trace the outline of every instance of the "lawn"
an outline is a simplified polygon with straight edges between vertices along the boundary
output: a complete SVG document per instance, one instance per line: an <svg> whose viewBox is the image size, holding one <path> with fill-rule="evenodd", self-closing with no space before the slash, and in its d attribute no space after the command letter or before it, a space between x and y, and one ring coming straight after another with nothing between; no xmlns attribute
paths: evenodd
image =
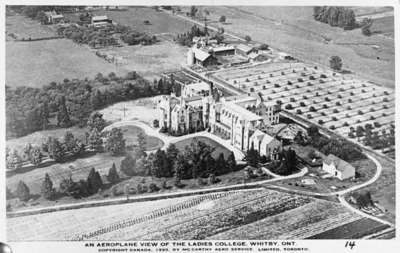
<svg viewBox="0 0 400 253"><path fill-rule="evenodd" d="M329 65L328 59L331 55L339 55L343 60L344 68L349 69L366 78L378 83L394 87L394 42L392 38L375 35L368 37L362 35L360 29L348 31L312 20L312 6L303 7L297 6L284 7L268 6L207 6L206 8L211 12L209 18L214 22L209 25L222 26L227 31L243 36L248 35L255 41L267 43L272 47L283 51L292 54L302 60L317 62L324 65ZM225 15L227 19L226 25L216 22L221 15ZM395 26L393 22L388 22L384 30L393 30ZM379 45L379 50L372 49L372 45Z"/></svg>
<svg viewBox="0 0 400 253"><path fill-rule="evenodd" d="M76 44L70 40L64 39L58 39L56 40L49 40L29 42L6 42L6 85L13 87L22 86L41 87L48 84L53 81L60 82L66 78L71 79L76 78L83 79L87 77L92 78L98 73L107 74L114 71L117 75L123 75L129 71L124 69L119 69L113 64L107 62L93 53L85 47Z"/></svg>
<svg viewBox="0 0 400 253"><path fill-rule="evenodd" d="M196 138L191 138L176 142L175 144L178 149L182 151L184 151L185 147L189 145L192 141L194 139L204 142L214 148L215 148L214 153L213 151L212 155L215 159L222 153L224 154L224 158L227 159L227 158L231 152L231 151L224 147L220 144L206 137L194 137Z"/></svg>
<svg viewBox="0 0 400 253"><path fill-rule="evenodd" d="M149 98L144 98L128 101L116 103L105 108L99 111L103 116L104 119L109 122L117 122L123 120L139 120L151 125L153 124L153 120L157 118L158 112L156 109L156 103L157 97L153 97Z"/></svg>
<svg viewBox="0 0 400 253"><path fill-rule="evenodd" d="M140 127L134 126L124 126L122 127L118 127L123 133L125 141L126 139L126 144L127 146L131 145L135 146L138 144L137 139L139 133L144 133L144 132ZM159 138L152 136L145 135L146 146L146 150L151 151L149 150L154 150L162 147L164 144Z"/></svg>

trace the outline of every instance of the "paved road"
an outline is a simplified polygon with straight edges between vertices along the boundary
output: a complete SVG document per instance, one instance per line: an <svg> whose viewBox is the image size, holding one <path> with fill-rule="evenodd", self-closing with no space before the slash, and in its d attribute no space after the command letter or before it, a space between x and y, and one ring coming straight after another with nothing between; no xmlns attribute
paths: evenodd
<svg viewBox="0 0 400 253"><path fill-rule="evenodd" d="M237 161L241 161L244 157L244 153L230 144L229 140L225 140L217 136L206 131L199 132L185 135L177 137L173 136L170 136L160 133L159 130L151 127L147 124L143 122L136 120L128 120L124 121L120 121L112 124L106 127L103 131L109 130L116 127L129 126L135 126L139 127L144 130L147 135L156 137L160 139L164 142L162 149L166 149L170 143L176 143L183 140L192 138L197 137L205 137L211 139L216 142L233 152Z"/></svg>

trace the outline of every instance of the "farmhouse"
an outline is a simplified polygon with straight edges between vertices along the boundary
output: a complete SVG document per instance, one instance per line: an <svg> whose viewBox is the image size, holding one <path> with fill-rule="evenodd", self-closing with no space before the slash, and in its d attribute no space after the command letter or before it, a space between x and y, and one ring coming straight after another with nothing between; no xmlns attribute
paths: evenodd
<svg viewBox="0 0 400 253"><path fill-rule="evenodd" d="M340 180L344 180L350 178L354 178L355 176L355 168L351 165L345 161L331 154L329 154L324 160L323 162L322 169L333 176L339 178Z"/></svg>
<svg viewBox="0 0 400 253"><path fill-rule="evenodd" d="M105 26L112 23L112 20L108 18L108 17L104 15L105 16L93 16L91 19L91 25L95 27L100 27Z"/></svg>
<svg viewBox="0 0 400 253"><path fill-rule="evenodd" d="M44 13L46 17L46 22L49 24L56 24L64 21L64 16L62 14L58 14L54 11L50 11L52 12L46 12Z"/></svg>

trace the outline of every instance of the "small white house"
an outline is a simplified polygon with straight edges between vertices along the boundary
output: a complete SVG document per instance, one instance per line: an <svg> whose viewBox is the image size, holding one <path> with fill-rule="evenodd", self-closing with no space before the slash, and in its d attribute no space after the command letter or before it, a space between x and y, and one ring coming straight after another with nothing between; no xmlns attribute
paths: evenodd
<svg viewBox="0 0 400 253"><path fill-rule="evenodd" d="M356 177L355 176L355 169L352 165L341 159L331 154L329 154L324 160L323 162L322 169L331 175L342 180L343 180Z"/></svg>

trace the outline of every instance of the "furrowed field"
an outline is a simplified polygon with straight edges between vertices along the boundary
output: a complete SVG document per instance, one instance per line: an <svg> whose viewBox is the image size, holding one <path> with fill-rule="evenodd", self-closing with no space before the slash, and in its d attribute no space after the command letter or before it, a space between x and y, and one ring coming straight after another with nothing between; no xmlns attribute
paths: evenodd
<svg viewBox="0 0 400 253"><path fill-rule="evenodd" d="M365 222L374 225L369 228L379 230L386 228L380 224L373 224L368 220L361 220L361 216L353 213L339 204L323 200L300 196L265 189L263 190L247 190L208 194L194 197L177 198L173 200L165 200L127 204L122 206L109 206L65 211L8 219L8 230L11 242L23 237L39 240L75 239L86 240L155 240L238 239L299 239L307 237L316 236L324 231L345 226L346 231L351 230L355 233L347 233L349 239L356 233L360 232L355 224L365 229ZM57 231L44 228L53 226L53 224L66 224ZM93 213L101 214L93 217ZM362 221L362 227L358 221Z"/></svg>

